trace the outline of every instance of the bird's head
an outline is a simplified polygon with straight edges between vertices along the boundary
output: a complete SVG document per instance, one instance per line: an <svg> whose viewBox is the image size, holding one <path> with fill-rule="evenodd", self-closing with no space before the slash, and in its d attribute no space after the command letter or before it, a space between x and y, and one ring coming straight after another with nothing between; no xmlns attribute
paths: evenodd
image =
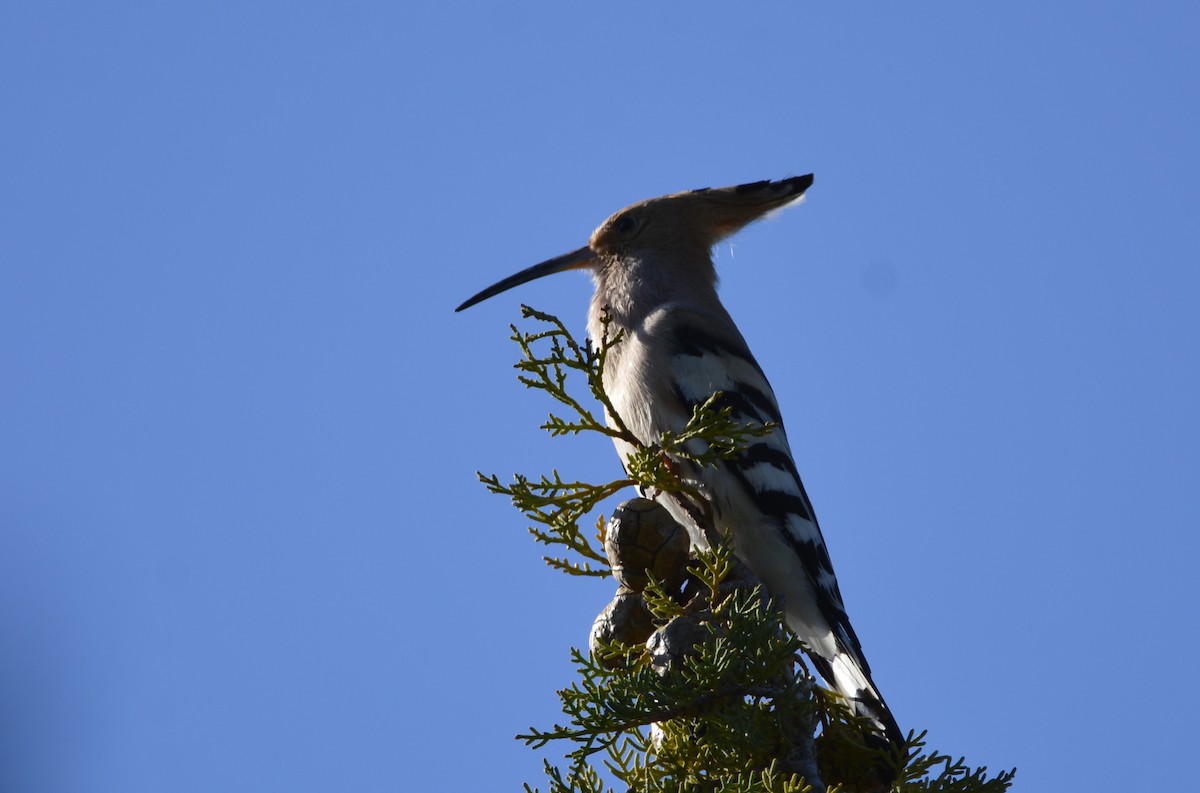
<svg viewBox="0 0 1200 793"><path fill-rule="evenodd" d="M619 258L630 255L672 251L708 251L717 243L752 222L801 198L814 179L810 174L778 181L764 181L722 188L706 188L647 199L620 210L602 223L591 236L588 247L600 256Z"/></svg>
<svg viewBox="0 0 1200 793"><path fill-rule="evenodd" d="M607 219L593 232L587 246L530 267L496 283L467 300L455 310L460 311L497 294L537 278L572 269L602 269L635 260L652 260L659 257L701 257L707 262L713 245L757 219L800 199L814 180L809 174L776 181L763 181L722 188L706 188L648 199L624 208Z"/></svg>

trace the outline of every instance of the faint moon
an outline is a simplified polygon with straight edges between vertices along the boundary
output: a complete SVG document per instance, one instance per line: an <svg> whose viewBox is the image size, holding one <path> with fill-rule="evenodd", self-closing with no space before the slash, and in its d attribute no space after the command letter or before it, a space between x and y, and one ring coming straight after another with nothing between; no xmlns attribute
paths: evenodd
<svg viewBox="0 0 1200 793"><path fill-rule="evenodd" d="M897 290L898 276L895 266L889 262L881 260L877 260L866 265L861 272L861 281L863 289L868 293L877 297L889 297Z"/></svg>

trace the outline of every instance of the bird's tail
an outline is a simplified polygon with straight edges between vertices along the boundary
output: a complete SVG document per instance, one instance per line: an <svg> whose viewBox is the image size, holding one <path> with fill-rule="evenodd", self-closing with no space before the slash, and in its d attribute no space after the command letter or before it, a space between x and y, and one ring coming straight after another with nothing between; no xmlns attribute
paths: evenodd
<svg viewBox="0 0 1200 793"><path fill-rule="evenodd" d="M856 714L869 718L892 747L898 751L905 745L904 737L895 718L873 682L868 668L849 652L841 651L828 663L829 675L818 669L834 689L845 698Z"/></svg>
<svg viewBox="0 0 1200 793"><path fill-rule="evenodd" d="M873 723L874 729L863 734L864 744L869 748L883 750L890 758L874 770L882 791L890 789L899 770L903 767L905 739L895 718L872 680L869 669L861 656L840 647L832 659L823 658L814 653L810 656L817 671L827 684L843 697L856 715L865 717Z"/></svg>

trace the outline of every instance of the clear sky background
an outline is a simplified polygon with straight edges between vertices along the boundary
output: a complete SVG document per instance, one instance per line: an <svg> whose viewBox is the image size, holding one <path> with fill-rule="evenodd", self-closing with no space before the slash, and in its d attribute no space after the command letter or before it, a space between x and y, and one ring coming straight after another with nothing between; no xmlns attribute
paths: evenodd
<svg viewBox="0 0 1200 793"><path fill-rule="evenodd" d="M551 440L535 428L551 405L515 382L507 327L522 301L558 314L582 334L590 284L577 272L546 279L455 316L459 301L510 272L578 246L612 210L661 193L815 172L807 203L717 249L724 298L772 382L875 676L904 727L928 729L933 746L995 769L1018 766L1020 790L1172 789L1193 776L1200 459L1200 13L1192 2L1089 2L979 3L9 3L0 12L0 790L17 792L514 790L540 779L540 757L511 736L558 717L555 689L571 680L568 646L581 645L612 584L574 582L544 567L518 513L475 482L474 470L613 477L617 456L604 440Z"/></svg>

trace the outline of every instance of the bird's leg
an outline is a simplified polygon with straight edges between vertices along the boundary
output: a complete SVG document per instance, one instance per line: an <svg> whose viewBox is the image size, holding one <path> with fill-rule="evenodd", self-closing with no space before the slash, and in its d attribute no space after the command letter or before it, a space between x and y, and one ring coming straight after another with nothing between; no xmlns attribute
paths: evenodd
<svg viewBox="0 0 1200 793"><path fill-rule="evenodd" d="M675 500L685 511L693 523L700 531L709 549L716 547L721 543L721 538L716 529L716 523L711 501L704 496L697 484L685 478L678 462L670 457L666 453L662 453L661 458L665 467L679 484L680 488L666 494Z"/></svg>

